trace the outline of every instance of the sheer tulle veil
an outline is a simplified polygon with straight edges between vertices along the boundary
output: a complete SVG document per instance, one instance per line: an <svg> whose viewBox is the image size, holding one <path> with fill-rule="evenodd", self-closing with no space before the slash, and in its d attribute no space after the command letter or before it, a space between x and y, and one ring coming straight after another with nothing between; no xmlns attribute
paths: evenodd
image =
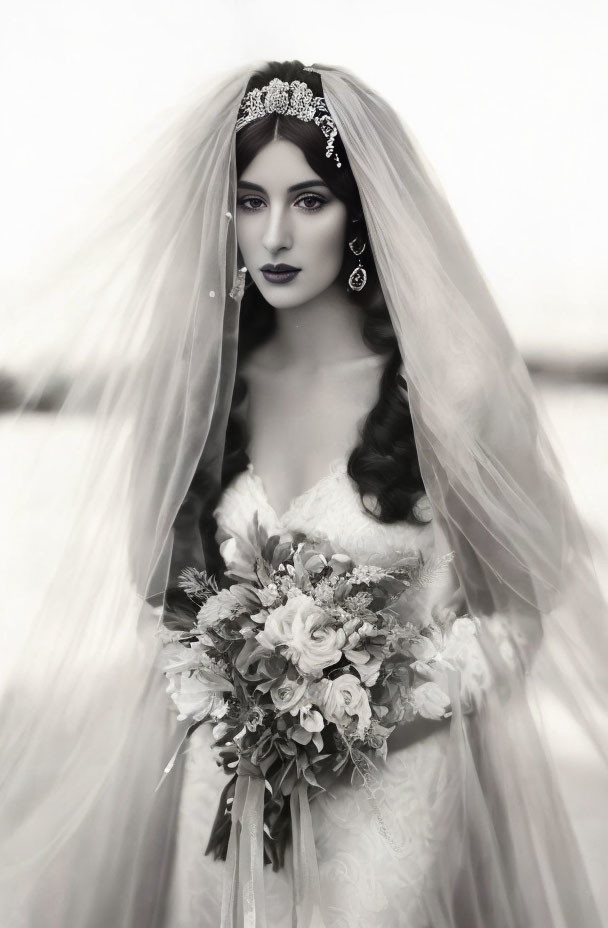
<svg viewBox="0 0 608 928"><path fill-rule="evenodd" d="M19 410L4 416L2 439L5 446L20 435L20 465L10 472L12 517L4 531L43 540L45 569L36 594L24 595L6 621L18 629L3 683L0 748L2 788L2 924L9 926L163 926L163 891L171 863L173 821L180 785L179 768L154 792L180 734L155 663L157 614L171 566L205 562L196 534L175 532L176 517L195 526L198 514L181 506L198 467L219 484L226 425L235 373L239 307L235 226L235 126L239 104L255 66L248 65L219 80L183 107L113 204L110 221L80 249L72 264L20 308L26 337L14 357L30 384ZM608 611L596 581L589 545L537 408L530 379L444 195L398 115L381 97L345 69L314 65L359 188L375 262L402 353L421 471L435 518L447 541L469 610L482 617L482 644L493 678L477 711L450 722L450 779L427 909L432 928L599 925L580 850L560 792L558 768L545 739L539 692L564 705L595 744L607 771ZM77 457L60 541L38 519L34 489ZM43 417L28 410L66 370L73 376L59 409ZM33 369L28 328L41 320L62 334ZM27 544L11 547L26 558Z"/></svg>

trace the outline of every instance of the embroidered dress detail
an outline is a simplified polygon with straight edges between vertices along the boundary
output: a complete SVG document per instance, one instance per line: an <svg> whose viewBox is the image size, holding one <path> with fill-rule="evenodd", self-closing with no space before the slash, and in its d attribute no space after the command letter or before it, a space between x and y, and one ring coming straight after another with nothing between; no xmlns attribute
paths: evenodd
<svg viewBox="0 0 608 928"><path fill-rule="evenodd" d="M443 784L446 780L445 757L449 730L447 726L404 750L389 752L388 761L380 769L383 800L391 811L391 831L400 849L398 855L386 841L364 790L340 782L330 795L317 797L311 807L326 928L385 928L426 928L424 899L430 883L435 854L436 820L442 813ZM325 539L363 565L388 566L405 553L419 553L426 559L435 552L433 521L420 525L401 522L388 525L376 521L363 508L356 485L348 476L345 459L334 460L325 476L292 500L280 518L269 501L264 484L251 465L235 477L225 491L215 511L219 542L245 535L257 510L259 520L269 532L301 531L312 537ZM203 854L204 846L212 825L215 806L209 797L216 797L225 785L225 773L215 765L210 746L211 733L205 725L194 734L187 758L179 817L175 864L169 907L171 928L212 928L220 923L222 864ZM267 920L275 928L292 928L292 856L289 848L284 869L274 873L270 867L264 867ZM432 602L421 602L421 608L432 608ZM455 579L448 575L447 586L452 587Z"/></svg>

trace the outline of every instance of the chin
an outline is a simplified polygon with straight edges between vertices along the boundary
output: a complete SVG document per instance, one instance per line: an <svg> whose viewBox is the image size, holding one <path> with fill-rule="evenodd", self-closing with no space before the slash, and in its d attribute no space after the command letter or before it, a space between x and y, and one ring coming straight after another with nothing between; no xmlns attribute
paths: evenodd
<svg viewBox="0 0 608 928"><path fill-rule="evenodd" d="M311 297L307 294L303 294L295 289L290 289L290 285L269 285L264 281L262 286L258 287L265 300L272 306L279 308L296 306L308 301Z"/></svg>
<svg viewBox="0 0 608 928"><path fill-rule="evenodd" d="M267 303L277 309L290 308L296 308L308 303L327 291L332 284L310 292L301 288L293 288L289 285L269 285L263 280L263 286L257 286Z"/></svg>
<svg viewBox="0 0 608 928"><path fill-rule="evenodd" d="M287 293L279 294L272 292L268 293L263 293L264 297L269 304L276 308L295 308L307 302L311 298L293 293L289 294Z"/></svg>

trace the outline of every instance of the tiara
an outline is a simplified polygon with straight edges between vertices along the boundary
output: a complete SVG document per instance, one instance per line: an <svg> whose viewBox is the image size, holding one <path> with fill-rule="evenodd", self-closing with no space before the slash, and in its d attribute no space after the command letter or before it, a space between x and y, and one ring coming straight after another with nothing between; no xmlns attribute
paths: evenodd
<svg viewBox="0 0 608 928"><path fill-rule="evenodd" d="M337 133L337 129L323 96L314 96L310 87L304 82L295 80L290 83L274 78L265 87L252 89L243 97L239 109L239 116L236 123L236 131L251 122L272 113L291 116L306 122L313 121L322 131L326 139L326 158L333 157L338 167L342 165L338 155L334 150L334 144Z"/></svg>

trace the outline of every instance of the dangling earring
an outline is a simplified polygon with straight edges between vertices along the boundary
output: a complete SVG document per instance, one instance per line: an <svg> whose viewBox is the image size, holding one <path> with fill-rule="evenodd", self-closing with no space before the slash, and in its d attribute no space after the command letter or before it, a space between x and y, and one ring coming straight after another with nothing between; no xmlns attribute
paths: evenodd
<svg viewBox="0 0 608 928"><path fill-rule="evenodd" d="M361 262L360 255L365 251L366 243L357 236L349 243L349 247L355 256L359 257L358 265L351 273L348 280L348 285L351 290L358 292L362 290L366 284L367 280L367 273Z"/></svg>

